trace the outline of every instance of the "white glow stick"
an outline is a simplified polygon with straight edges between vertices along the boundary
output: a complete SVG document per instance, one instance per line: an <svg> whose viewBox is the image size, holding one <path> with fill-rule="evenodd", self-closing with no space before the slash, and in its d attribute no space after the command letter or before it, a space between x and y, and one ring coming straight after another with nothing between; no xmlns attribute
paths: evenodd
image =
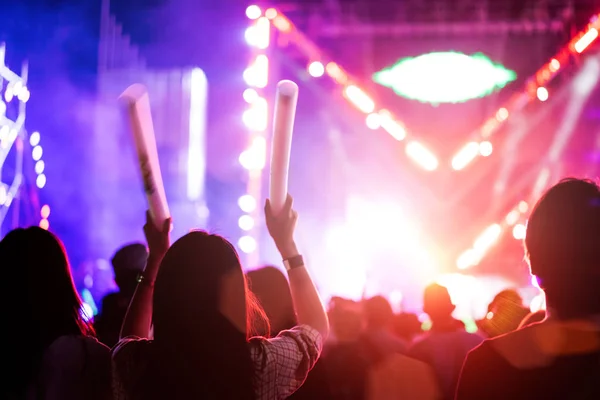
<svg viewBox="0 0 600 400"><path fill-rule="evenodd" d="M134 84L129 87L118 97L126 102L139 163L140 167L144 190L146 194L149 207L152 218L155 225L158 229L162 229L163 225L165 219L170 218L170 214L162 178L158 156L149 99L146 87L140 84Z"/></svg>
<svg viewBox="0 0 600 400"><path fill-rule="evenodd" d="M276 216L282 209L287 197L288 185L288 174L293 130L298 94L298 87L296 83L288 80L278 82L274 115L270 172L270 184L269 197L272 210Z"/></svg>

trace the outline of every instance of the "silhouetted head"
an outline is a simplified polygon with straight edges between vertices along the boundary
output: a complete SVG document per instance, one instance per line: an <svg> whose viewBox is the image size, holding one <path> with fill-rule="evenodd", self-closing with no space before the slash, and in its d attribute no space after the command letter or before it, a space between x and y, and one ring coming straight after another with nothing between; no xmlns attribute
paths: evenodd
<svg viewBox="0 0 600 400"><path fill-rule="evenodd" d="M536 275L541 286L545 291L549 307L561 318L576 318L600 312L600 293L597 288L600 284L600 187L590 180L565 179L547 191L536 204L528 221L525 243L527 256L532 274Z"/></svg>
<svg viewBox="0 0 600 400"><path fill-rule="evenodd" d="M176 241L170 248L162 261L155 285L153 302L154 306L153 320L155 341L158 357L153 368L159 376L154 375L150 380L156 382L149 390L159 397L168 394L168 398L253 398L253 369L246 340L248 329L251 302L247 300L249 294L238 256L233 246L225 238L200 231L192 231Z"/></svg>
<svg viewBox="0 0 600 400"><path fill-rule="evenodd" d="M133 296L137 283L138 275L144 270L148 256L148 252L146 246L140 243L133 243L125 246L119 249L114 255L111 261L113 268L115 277L115 281L121 292L125 295L129 297Z"/></svg>
<svg viewBox="0 0 600 400"><path fill-rule="evenodd" d="M423 300L423 311L430 317L433 322L440 319L446 319L450 318L455 309L455 306L452 302L449 292L447 288L438 284L431 284L425 288Z"/></svg>
<svg viewBox="0 0 600 400"><path fill-rule="evenodd" d="M329 303L328 315L332 331L337 341L342 342L353 342L357 340L362 332L363 323L362 316L362 308L361 304L354 301L345 299L338 297L332 297Z"/></svg>
<svg viewBox="0 0 600 400"><path fill-rule="evenodd" d="M0 259L2 263L2 276L0 280L0 313L4 327L0 331L1 342L6 344L2 360L10 366L3 375L4 382L0 384L0 393L17 393L37 371L45 349L61 336L68 335L91 335L94 331L82 316L82 302L74 286L67 255L60 241L51 233L35 226L27 229L16 229L7 234L0 242Z"/></svg>
<svg viewBox="0 0 600 400"><path fill-rule="evenodd" d="M394 314L391 306L388 300L382 296L376 296L364 301L363 311L364 313L368 329L386 329L390 327Z"/></svg>
<svg viewBox="0 0 600 400"><path fill-rule="evenodd" d="M400 313L402 314L395 315L392 324L392 328L394 333L400 338L410 343L415 337L422 333L422 325L418 318L417 314L409 313Z"/></svg>
<svg viewBox="0 0 600 400"><path fill-rule="evenodd" d="M248 272L247 276L252 293L255 295L266 314L270 323L270 327L268 326L263 327L262 331L256 332L261 335L268 336L275 336L282 330L290 329L295 326L297 322L290 289L289 284L284 274L279 269L269 266Z"/></svg>

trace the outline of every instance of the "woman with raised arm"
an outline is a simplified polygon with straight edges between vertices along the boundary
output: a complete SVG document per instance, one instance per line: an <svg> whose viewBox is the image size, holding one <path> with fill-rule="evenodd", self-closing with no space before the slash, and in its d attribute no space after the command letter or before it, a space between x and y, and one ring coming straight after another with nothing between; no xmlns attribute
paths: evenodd
<svg viewBox="0 0 600 400"><path fill-rule="evenodd" d="M247 286L237 253L231 244L221 237L200 231L190 232L175 242L167 251L169 226L167 221L161 233L148 221L145 229L150 249L150 256L146 271L141 277L122 330L123 338L113 351L114 379L115 396L120 399L285 399L299 387L320 355L324 337L328 334L328 322L316 290L304 266L293 239L297 216L290 197L280 215L273 215L268 202L265 207L267 226L281 254L289 274L292 295L300 326L281 332L276 338L250 337L254 302ZM154 329L154 338L150 341L147 336L152 322Z"/></svg>
<svg viewBox="0 0 600 400"><path fill-rule="evenodd" d="M77 400L84 399L96 400L111 399L111 362L109 349L95 340L93 328L84 318L81 300L74 286L67 255L59 239L51 233L38 227L32 227L27 229L16 229L7 234L0 243L0 259L2 263L2 275L0 279L0 314L3 326L0 330L0 341L3 345L2 355L3 371L0 375L0 400Z"/></svg>

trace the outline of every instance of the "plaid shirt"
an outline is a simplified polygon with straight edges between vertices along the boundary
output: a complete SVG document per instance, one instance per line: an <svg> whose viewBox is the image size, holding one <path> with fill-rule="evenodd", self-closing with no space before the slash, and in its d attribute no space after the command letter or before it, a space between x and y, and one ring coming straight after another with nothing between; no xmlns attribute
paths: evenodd
<svg viewBox="0 0 600 400"><path fill-rule="evenodd" d="M257 400L276 400L285 399L300 387L319 357L323 346L322 337L319 332L307 325L300 325L289 330L283 331L275 338L269 339L262 337L251 338L248 343L250 353L254 366L254 383ZM129 359L135 354L137 358L146 352L132 351L132 347L149 343L150 341L133 337L129 337L121 340L113 350L113 362L114 366L113 383L115 400L128 400L129 396L119 376L119 371L123 371L123 365L142 361Z"/></svg>

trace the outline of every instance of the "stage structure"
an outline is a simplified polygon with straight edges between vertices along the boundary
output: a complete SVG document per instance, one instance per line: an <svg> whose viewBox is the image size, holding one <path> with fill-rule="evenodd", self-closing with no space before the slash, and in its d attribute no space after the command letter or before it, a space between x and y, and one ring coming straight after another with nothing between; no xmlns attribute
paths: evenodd
<svg viewBox="0 0 600 400"><path fill-rule="evenodd" d="M29 213L29 208L35 208L35 223L39 223L40 227L48 230L49 205L40 206L36 189L25 190L25 184L29 175L35 176L32 180L36 182L37 188L42 189L46 184L46 176L44 172L43 150L40 144L40 132L33 132L29 136L25 128L26 116L26 104L30 98L30 93L27 86L28 76L28 64L23 62L20 75L9 68L5 61L6 46L0 43L0 191L0 234L4 235L7 232L21 225L23 216ZM24 153L26 149L31 152L35 171L35 175L25 173L24 165L30 165L29 158L25 159ZM30 219L26 218L26 224L31 223Z"/></svg>
<svg viewBox="0 0 600 400"><path fill-rule="evenodd" d="M536 104L545 102L554 95L550 85L565 71L571 71L582 64L581 56L587 52L599 36L600 24L600 14L593 15L582 29L576 30L567 42L531 76L524 80L522 89L516 91L473 132L464 132L468 142L455 154L448 165L442 164L434 149L429 148L419 141L418 133L412 131L400 116L377 104L357 78L319 47L313 38L330 38L361 36L391 36L405 39L430 35L453 35L457 36L507 34L554 33L565 31L574 13L567 7L561 12L554 11L552 17L537 18L544 9L530 10L531 18L519 21L494 21L487 9L481 9L481 20L467 23L431 21L415 23L411 22L382 24L365 22L354 14L338 8L333 12L323 13L322 6L318 12L310 12L291 5L261 10L255 6L248 7L252 12L252 20L267 19L273 28L270 37L272 43L289 53L290 57L305 62L307 75L316 79L326 76L337 85L339 94L364 116L365 124L369 129L385 132L398 141L404 141L406 155L425 170L463 171L478 157L490 157L494 149L493 139L511 120ZM523 239L525 230L525 218L532 202L550 182L548 169L544 169L538 178L530 195L516 202L502 221L490 225L475 240L472 247L458 257L456 267L461 270L477 266L505 232L510 230L516 239ZM304 33L287 13L295 15L300 15L298 24L304 26ZM452 201L460 200L469 190L467 184L464 191ZM340 7L338 2L328 2L329 7ZM326 22L321 15L328 15Z"/></svg>

